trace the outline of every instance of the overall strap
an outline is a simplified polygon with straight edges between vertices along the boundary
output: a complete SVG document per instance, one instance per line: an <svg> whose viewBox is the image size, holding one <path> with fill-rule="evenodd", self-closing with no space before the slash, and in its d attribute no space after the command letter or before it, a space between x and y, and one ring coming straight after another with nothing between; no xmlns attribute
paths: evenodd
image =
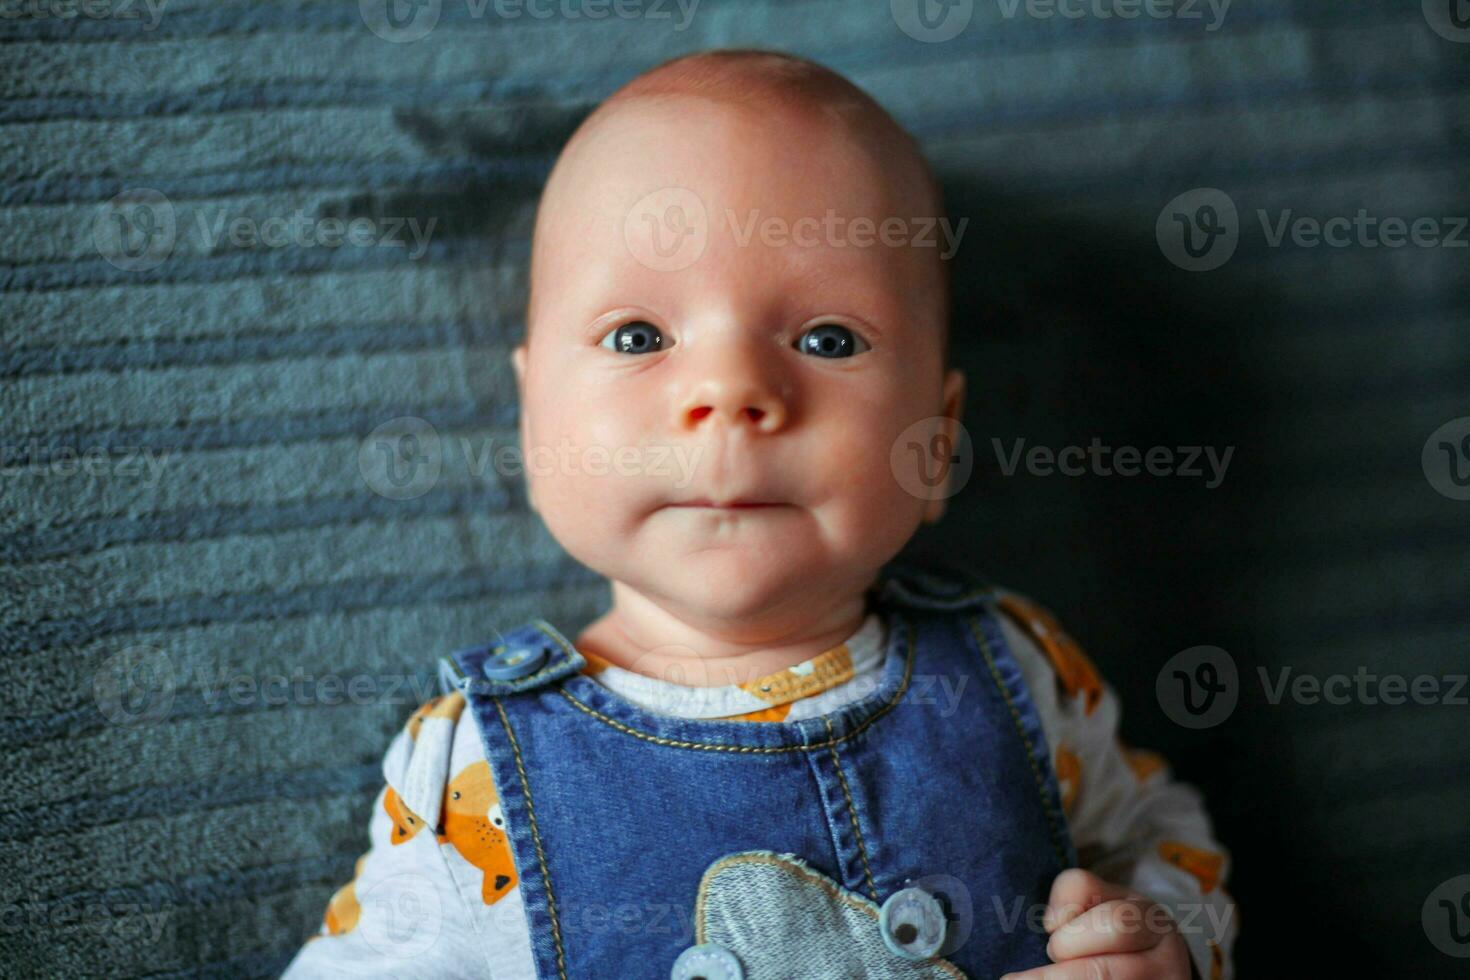
<svg viewBox="0 0 1470 980"><path fill-rule="evenodd" d="M535 690L578 672L586 665L586 660L555 628L541 618L517 626L503 634L498 634L495 642L463 649L439 660L439 678L441 689L445 694L458 690L469 696L502 696Z"/></svg>

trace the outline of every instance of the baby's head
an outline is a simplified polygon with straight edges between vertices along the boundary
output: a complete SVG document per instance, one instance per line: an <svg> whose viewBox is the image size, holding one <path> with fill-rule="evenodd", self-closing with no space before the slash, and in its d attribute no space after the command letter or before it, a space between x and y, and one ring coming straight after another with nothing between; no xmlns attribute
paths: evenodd
<svg viewBox="0 0 1470 980"><path fill-rule="evenodd" d="M558 541L578 561L692 625L753 624L788 629L835 597L860 594L924 521L938 519L943 503L905 491L890 464L890 452L907 429L924 419L959 419L964 377L947 366L948 276L930 224L944 214L938 187L913 141L875 102L840 76L801 59L761 52L720 50L677 59L637 77L596 109L571 138L548 179L535 226L526 340L514 352L531 502Z"/></svg>

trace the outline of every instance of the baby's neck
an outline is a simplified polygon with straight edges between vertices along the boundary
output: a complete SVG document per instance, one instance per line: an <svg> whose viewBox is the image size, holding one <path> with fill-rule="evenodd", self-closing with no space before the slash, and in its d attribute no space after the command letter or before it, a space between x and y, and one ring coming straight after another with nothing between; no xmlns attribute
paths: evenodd
<svg viewBox="0 0 1470 980"><path fill-rule="evenodd" d="M578 649L636 673L690 686L705 687L744 683L793 666L839 645L859 629L867 612L864 594L830 597L822 604L807 603L798 614L779 615L753 623L694 625L619 583L613 583L613 607L584 630L574 642Z"/></svg>

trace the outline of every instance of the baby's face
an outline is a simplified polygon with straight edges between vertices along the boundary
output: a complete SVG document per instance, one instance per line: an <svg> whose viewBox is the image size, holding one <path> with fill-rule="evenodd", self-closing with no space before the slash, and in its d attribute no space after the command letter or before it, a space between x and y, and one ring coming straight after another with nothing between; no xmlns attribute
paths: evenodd
<svg viewBox="0 0 1470 980"><path fill-rule="evenodd" d="M938 507L904 491L890 467L890 450L911 423L959 410L963 379L943 366L942 281L932 247L860 243L854 218L901 218L912 234L923 198L904 189L875 157L831 124L787 110L759 113L682 98L671 104L629 103L567 151L547 192L538 229L528 343L514 355L521 388L522 438L532 502L560 543L580 562L692 623L801 622L829 597L859 592ZM665 250L679 248L678 228L691 228L679 254L656 251L646 215L661 223ZM648 207L639 201L668 187L685 189ZM682 216L662 204L686 204Z"/></svg>

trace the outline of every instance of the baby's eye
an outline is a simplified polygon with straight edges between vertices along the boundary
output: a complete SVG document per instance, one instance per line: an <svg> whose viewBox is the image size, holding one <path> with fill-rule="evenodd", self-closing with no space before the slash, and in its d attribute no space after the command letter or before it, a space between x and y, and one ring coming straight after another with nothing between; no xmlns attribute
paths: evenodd
<svg viewBox="0 0 1470 980"><path fill-rule="evenodd" d="M826 358L841 358L850 357L869 349L869 345L860 337L847 327L837 324L822 324L806 330L793 346L803 353Z"/></svg>
<svg viewBox="0 0 1470 980"><path fill-rule="evenodd" d="M634 321L620 325L611 331L600 341L600 346L624 353L635 354L646 354L662 349L664 345L664 338L658 328L644 321Z"/></svg>

